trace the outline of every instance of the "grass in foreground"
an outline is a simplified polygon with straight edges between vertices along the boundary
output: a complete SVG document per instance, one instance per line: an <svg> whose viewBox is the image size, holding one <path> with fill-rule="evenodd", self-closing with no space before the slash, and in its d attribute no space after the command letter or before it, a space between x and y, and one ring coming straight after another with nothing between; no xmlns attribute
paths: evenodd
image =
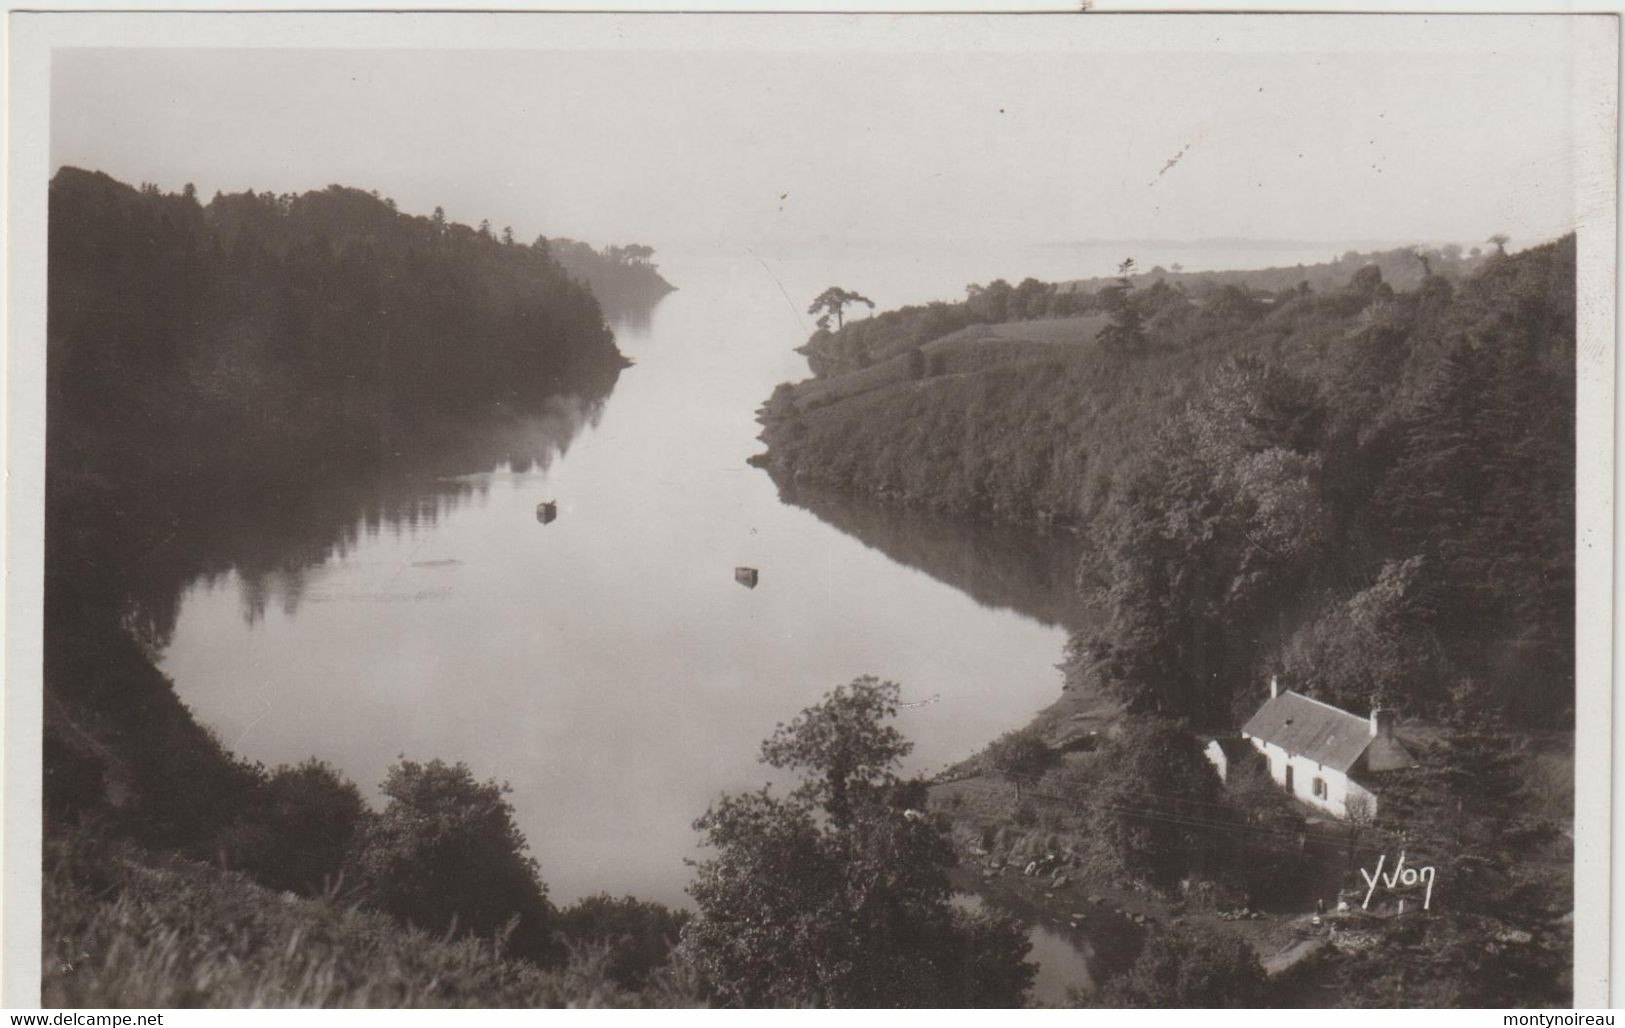
<svg viewBox="0 0 1625 1028"><path fill-rule="evenodd" d="M563 967L551 970L501 958L495 939L438 939L378 913L348 907L332 899L305 899L265 889L237 874L171 856L156 856L125 844L103 844L82 833L48 842L44 883L42 1004L48 1007L662 1007L703 1005L692 985L669 976L634 994L619 987L607 976L608 952L577 949Z"/></svg>

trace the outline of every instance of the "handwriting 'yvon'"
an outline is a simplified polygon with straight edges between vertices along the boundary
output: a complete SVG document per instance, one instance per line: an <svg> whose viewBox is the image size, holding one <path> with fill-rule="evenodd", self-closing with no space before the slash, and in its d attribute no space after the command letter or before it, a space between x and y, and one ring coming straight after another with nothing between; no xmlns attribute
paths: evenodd
<svg viewBox="0 0 1625 1028"><path fill-rule="evenodd" d="M1374 871L1369 873L1361 867L1360 872L1369 887L1361 909L1368 909L1370 901L1379 882L1390 891L1413 888L1425 883L1423 910L1429 909L1436 876L1435 867L1405 868L1405 854L1403 850L1392 871L1385 875L1383 869L1386 859L1386 854L1381 855Z"/></svg>

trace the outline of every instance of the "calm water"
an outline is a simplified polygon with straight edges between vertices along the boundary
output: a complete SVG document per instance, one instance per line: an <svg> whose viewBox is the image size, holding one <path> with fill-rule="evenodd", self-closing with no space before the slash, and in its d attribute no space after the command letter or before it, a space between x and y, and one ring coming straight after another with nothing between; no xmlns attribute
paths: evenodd
<svg viewBox="0 0 1625 1028"><path fill-rule="evenodd" d="M1064 633L1067 541L906 516L827 497L785 496L745 459L761 449L753 413L777 382L807 375L793 348L807 336L806 300L834 282L864 289L884 307L957 294L972 277L1092 274L1098 269L1049 252L1012 267L867 257L842 263L773 260L749 253L665 259L665 272L682 289L618 328L621 348L636 361L603 404L561 402L546 416L506 430L465 462L380 494L338 496L311 518L350 526L276 575L229 572L194 582L183 592L164 664L185 702L240 755L274 764L315 756L333 763L369 791L399 756L467 761L477 776L509 781L517 814L556 901L601 890L681 903L697 841L691 823L721 791L758 787L769 775L755 758L759 741L830 687L867 673L901 682L905 701L937 700L902 711L901 727L916 744L913 767L928 771L964 757L1001 732L1022 724L1057 695ZM734 583L736 564L760 568L758 589ZM534 507L556 500L558 520L539 525Z"/></svg>
<svg viewBox="0 0 1625 1028"><path fill-rule="evenodd" d="M1067 1007L1073 990L1086 993L1094 990L1094 980L1089 964L1092 949L1088 942L1075 932L1070 935L1038 921L1029 923L1028 936L1031 947L1028 958L1037 965L1037 973L1028 994L1030 1002L1042 1006ZM984 910L988 903L980 896L972 893L955 893L953 902L968 910Z"/></svg>

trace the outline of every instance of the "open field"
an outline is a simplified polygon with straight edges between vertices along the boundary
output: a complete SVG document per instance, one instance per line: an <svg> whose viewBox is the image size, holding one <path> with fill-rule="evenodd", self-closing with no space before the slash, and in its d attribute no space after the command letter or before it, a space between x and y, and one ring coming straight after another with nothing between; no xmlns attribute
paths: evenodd
<svg viewBox="0 0 1625 1028"><path fill-rule="evenodd" d="M1095 314L1077 317L1010 322L993 325L972 325L922 345L926 378L978 373L996 368L1046 360L1067 359L1089 345L1108 320L1106 315ZM915 381L907 351L864 369L842 375L806 380L793 386L795 402L803 411L821 408L874 390Z"/></svg>

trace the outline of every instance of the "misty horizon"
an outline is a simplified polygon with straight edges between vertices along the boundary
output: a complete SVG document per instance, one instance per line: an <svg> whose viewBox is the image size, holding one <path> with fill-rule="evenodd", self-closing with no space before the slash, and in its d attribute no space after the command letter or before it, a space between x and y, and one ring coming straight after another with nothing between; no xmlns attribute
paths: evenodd
<svg viewBox="0 0 1625 1028"><path fill-rule="evenodd" d="M605 243L634 239L667 250L728 244L776 254L872 246L1268 243L1352 248L1446 242L1474 245L1500 231L1522 245L1564 234L1579 221L1569 124L1548 114L1567 104L1568 25L1553 19L1380 18L1254 19L1187 17L1174 26L1161 19L990 19L980 48L943 24L838 18L735 21L647 18L523 19L507 22L510 49L94 48L56 50L52 63L50 166L75 165L174 191L299 193L336 184L376 191L416 214L442 207L451 221L511 226L522 242L543 234ZM726 49L680 50L726 24Z"/></svg>
<svg viewBox="0 0 1625 1028"><path fill-rule="evenodd" d="M1243 250L1327 250L1334 257L1346 252L1457 245L1467 248L1489 244L1489 237L1376 237L1319 238L1246 236L1109 236L1037 238L1023 241L1017 245L1036 250L1076 247L1123 246ZM818 253L822 247L837 247L847 252L875 247L908 248L926 242L936 245L950 243L969 248L987 245L978 240L928 239L896 243L878 237L817 235L798 240L805 253ZM167 193L180 193L191 182L150 181L123 174L117 169L60 162L52 164L52 176L66 168L101 173L131 186L150 184ZM1539 230L1509 243L1509 252L1550 242L1575 230L1574 224ZM298 191L305 192L337 187L378 193L380 199L392 201L396 198L361 182L336 181ZM579 241L609 246L640 235L634 230L599 238L584 238ZM216 192L224 194L247 192L285 193L250 185ZM429 218L433 209L418 210L399 207L404 215ZM701 247L693 242L670 247L670 252L691 252ZM450 218L453 222L473 226L485 218ZM543 231L537 235L553 238L577 238ZM200 203L209 200L199 191Z"/></svg>

